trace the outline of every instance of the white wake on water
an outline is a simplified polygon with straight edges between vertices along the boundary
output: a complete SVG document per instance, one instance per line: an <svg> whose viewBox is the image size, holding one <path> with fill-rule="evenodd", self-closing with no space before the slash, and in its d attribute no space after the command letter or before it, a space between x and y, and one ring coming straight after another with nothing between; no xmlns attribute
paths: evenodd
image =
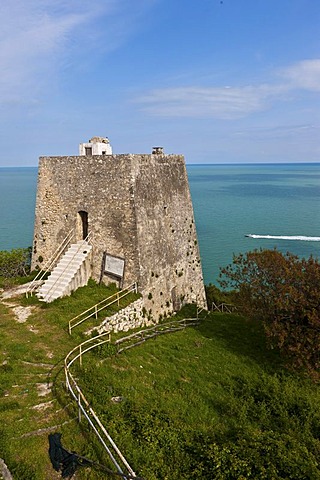
<svg viewBox="0 0 320 480"><path fill-rule="evenodd" d="M285 240L306 241L320 241L320 237L304 236L291 236L271 235L263 235L249 234L244 236L256 239L266 239Z"/></svg>

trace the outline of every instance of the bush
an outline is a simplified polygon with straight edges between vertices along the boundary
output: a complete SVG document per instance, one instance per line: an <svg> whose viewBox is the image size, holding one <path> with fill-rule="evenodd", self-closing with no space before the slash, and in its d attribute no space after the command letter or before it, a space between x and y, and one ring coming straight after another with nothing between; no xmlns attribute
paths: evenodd
<svg viewBox="0 0 320 480"><path fill-rule="evenodd" d="M223 303L224 303L228 304L233 302L232 296L232 292L224 292L220 290L217 286L210 284L205 286L206 297L207 301L208 309L212 311L212 307L213 303L218 306L219 305Z"/></svg>
<svg viewBox="0 0 320 480"><path fill-rule="evenodd" d="M312 257L308 259L300 259L296 256L289 253L284 255L276 250L254 250L234 257L232 264L222 269L220 276L225 278L219 282L222 287L235 289L237 293L238 308L248 317L263 322L270 346L278 346L280 350L289 360L289 365L299 370L304 369L315 379L320 379L320 263Z"/></svg>
<svg viewBox="0 0 320 480"><path fill-rule="evenodd" d="M7 278L11 278L21 276L26 276L30 273L31 257L31 247L24 249L14 249L10 251L0 251L0 276Z"/></svg>
<svg viewBox="0 0 320 480"><path fill-rule="evenodd" d="M194 439L193 443L189 448L193 464L190 470L190 479L196 479L213 478L217 480L247 480L314 479L319 479L319 474L317 457L296 439L286 434L281 433L256 431L233 442L222 445L217 444L212 438L204 436Z"/></svg>

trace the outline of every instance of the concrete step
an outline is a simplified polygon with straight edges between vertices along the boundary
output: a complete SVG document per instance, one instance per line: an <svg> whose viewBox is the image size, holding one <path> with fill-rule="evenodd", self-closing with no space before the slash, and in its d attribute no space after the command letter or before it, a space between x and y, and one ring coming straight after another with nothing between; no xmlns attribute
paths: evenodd
<svg viewBox="0 0 320 480"><path fill-rule="evenodd" d="M54 278L56 279L57 278L63 275L63 276L67 276L70 272L74 272L77 268L78 269L82 262L63 268L57 266L53 273L49 278L48 276L48 280Z"/></svg>
<svg viewBox="0 0 320 480"><path fill-rule="evenodd" d="M51 277L48 278L48 281L39 289L41 290L45 288L50 288L54 285L57 285L63 283L67 283L71 280L70 279L74 277L75 271L71 271L73 272L65 272L63 276L59 275Z"/></svg>
<svg viewBox="0 0 320 480"><path fill-rule="evenodd" d="M69 283L70 282L65 282L61 283L58 283L46 286L46 287L39 290L39 293L43 294L47 294L49 292L55 290L63 289L67 287Z"/></svg>
<svg viewBox="0 0 320 480"><path fill-rule="evenodd" d="M79 286L76 280L77 275L81 275L79 281L83 282L82 274L80 274L81 268L90 253L92 249L92 246L88 244L83 245L83 241L76 244L71 245L59 262L43 285L40 288L36 296L41 300L48 302L69 293Z"/></svg>

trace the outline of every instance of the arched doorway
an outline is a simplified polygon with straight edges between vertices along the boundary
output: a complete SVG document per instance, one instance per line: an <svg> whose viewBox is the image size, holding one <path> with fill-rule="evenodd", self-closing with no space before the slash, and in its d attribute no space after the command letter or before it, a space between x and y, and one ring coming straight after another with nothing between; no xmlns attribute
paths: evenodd
<svg viewBox="0 0 320 480"><path fill-rule="evenodd" d="M88 212L82 210L78 212L77 219L77 238L83 240L87 238L88 234Z"/></svg>

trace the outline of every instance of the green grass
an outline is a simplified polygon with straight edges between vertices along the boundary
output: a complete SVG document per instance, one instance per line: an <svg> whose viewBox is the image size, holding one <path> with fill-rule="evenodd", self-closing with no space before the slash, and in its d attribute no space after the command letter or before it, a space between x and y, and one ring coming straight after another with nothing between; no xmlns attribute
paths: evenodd
<svg viewBox="0 0 320 480"><path fill-rule="evenodd" d="M320 479L318 460L320 453L320 393L317 386L284 370L277 352L267 351L262 330L256 325L247 323L241 317L233 315L213 314L198 327L159 337L116 357L106 359L97 365L93 354L88 356L79 375L83 389L116 441L138 473L149 480L172 479L278 479ZM122 396L122 402L115 404L110 400L114 396Z"/></svg>
<svg viewBox="0 0 320 480"><path fill-rule="evenodd" d="M17 286L25 284L32 281L36 276L38 272L34 271L29 274L25 276L8 278L0 275L0 288L5 288L3 289L11 288L15 286Z"/></svg>
<svg viewBox="0 0 320 480"><path fill-rule="evenodd" d="M190 327L183 331L160 336L114 357L104 348L84 355L82 369L75 364L73 370L86 396L136 472L148 480L203 479L233 480L248 479L279 479L320 480L320 387L284 369L278 352L267 350L263 332L259 325L246 322L240 315L212 314L197 327ZM69 350L82 341L84 331L80 328L71 338L67 332L68 319L114 292L91 282L89 286L79 290L70 297L47 304L22 297L13 301L35 309L25 324L16 322L9 308L0 304L1 355L0 360L0 453L18 480L51 480L61 477L53 471L48 455L48 433L42 429L57 426L53 431L61 432L64 447L107 465L108 460L86 425L77 423L77 410L64 390L63 359ZM105 479L107 475L91 467L77 471L76 479ZM39 397L39 384L52 383L52 391L43 397ZM112 403L111 397L122 397L121 403ZM44 408L34 409L41 403L47 404Z"/></svg>
<svg viewBox="0 0 320 480"><path fill-rule="evenodd" d="M41 303L36 297L21 297L5 300L8 304L32 307L33 313L25 323L18 323L10 307L0 303L0 329L1 341L0 364L0 457L4 458L16 480L52 480L60 477L52 468L48 454L48 435L52 430L44 430L56 426L52 431L60 431L63 435L63 440L68 448L81 452L87 449L88 440L85 433L77 421L77 414L71 404L71 399L66 393L64 387L63 361L67 353L83 340L83 334L79 328L71 337L68 333L68 321L74 316L115 292L115 286L108 287L90 282L88 286L79 289L69 297L54 301L50 304ZM44 387L49 383L51 388L45 396L40 396L40 387ZM124 301L121 306L125 306Z"/></svg>

